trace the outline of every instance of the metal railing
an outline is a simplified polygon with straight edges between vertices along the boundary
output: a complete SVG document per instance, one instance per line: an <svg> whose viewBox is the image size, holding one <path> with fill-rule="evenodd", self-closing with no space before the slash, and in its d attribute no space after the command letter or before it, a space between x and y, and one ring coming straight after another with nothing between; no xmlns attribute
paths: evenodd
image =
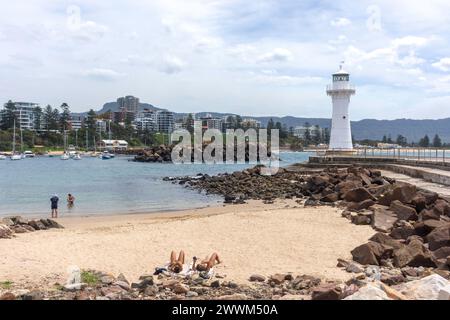
<svg viewBox="0 0 450 320"><path fill-rule="evenodd" d="M341 155L337 154L331 154L332 156L353 157L369 159L369 158L386 159L394 159L418 161L427 161L435 163L450 163L450 150L446 149L438 148L355 148L353 152L349 152ZM318 156L322 154L318 152Z"/></svg>

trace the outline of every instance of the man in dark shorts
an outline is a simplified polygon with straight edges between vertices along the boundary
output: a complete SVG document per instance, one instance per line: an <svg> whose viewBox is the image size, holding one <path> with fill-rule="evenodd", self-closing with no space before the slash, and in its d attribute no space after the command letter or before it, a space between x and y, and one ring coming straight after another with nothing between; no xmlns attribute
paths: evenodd
<svg viewBox="0 0 450 320"><path fill-rule="evenodd" d="M51 212L52 218L58 218L58 203L59 199L57 195L56 194L50 199L51 205Z"/></svg>

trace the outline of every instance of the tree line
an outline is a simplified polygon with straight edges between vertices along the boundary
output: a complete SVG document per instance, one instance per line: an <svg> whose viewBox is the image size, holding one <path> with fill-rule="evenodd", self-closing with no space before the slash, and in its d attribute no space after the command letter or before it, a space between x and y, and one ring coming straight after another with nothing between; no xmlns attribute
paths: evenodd
<svg viewBox="0 0 450 320"><path fill-rule="evenodd" d="M422 138L420 139L418 143L412 142L413 143L408 143L407 139L403 135L399 134L394 142L390 135L387 135L389 136L384 135L381 141L382 143L397 144L404 147L409 146L413 146L411 147L417 146L426 148L430 147L439 148L445 146L438 134L435 134L432 141L430 139L428 135L426 135Z"/></svg>

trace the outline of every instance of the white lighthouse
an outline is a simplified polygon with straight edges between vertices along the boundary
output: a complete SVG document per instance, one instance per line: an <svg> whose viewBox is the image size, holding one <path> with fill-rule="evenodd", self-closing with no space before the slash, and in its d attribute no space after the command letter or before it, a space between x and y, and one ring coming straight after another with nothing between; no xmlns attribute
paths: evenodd
<svg viewBox="0 0 450 320"><path fill-rule="evenodd" d="M332 75L332 84L327 86L327 95L331 96L333 105L331 134L329 146L329 152L351 152L353 148L351 131L349 113L348 108L349 110L350 97L356 93L355 88L350 85L349 73L343 70L342 63L340 66L340 70Z"/></svg>

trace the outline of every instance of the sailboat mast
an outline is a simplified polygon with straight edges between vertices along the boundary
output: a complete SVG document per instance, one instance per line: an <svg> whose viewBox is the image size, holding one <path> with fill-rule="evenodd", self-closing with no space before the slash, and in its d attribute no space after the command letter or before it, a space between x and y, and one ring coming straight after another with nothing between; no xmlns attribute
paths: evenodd
<svg viewBox="0 0 450 320"><path fill-rule="evenodd" d="M21 153L23 153L23 133L22 128L20 128L20 132L21 146Z"/></svg>
<svg viewBox="0 0 450 320"><path fill-rule="evenodd" d="M13 133L13 148L12 152L14 156L15 152L15 146L16 140L15 142L16 138L16 122L14 117Z"/></svg>

